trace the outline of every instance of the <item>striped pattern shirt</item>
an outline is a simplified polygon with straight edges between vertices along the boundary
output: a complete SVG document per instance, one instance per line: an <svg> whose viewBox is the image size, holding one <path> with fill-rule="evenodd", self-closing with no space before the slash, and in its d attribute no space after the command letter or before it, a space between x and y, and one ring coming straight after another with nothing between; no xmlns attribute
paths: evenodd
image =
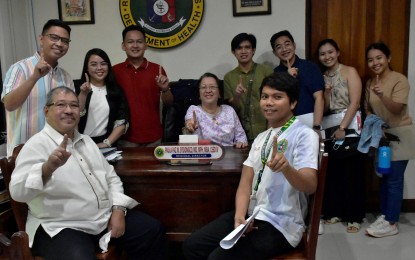
<svg viewBox="0 0 415 260"><path fill-rule="evenodd" d="M6 111L7 133L7 154L11 155L13 148L22 143L24 143L32 136L42 130L45 124L45 118L43 110L46 100L47 93L53 88L60 86L66 86L74 90L74 87L72 79L68 73L68 72L57 66L51 69L48 74L38 80L34 86L26 100L22 105L22 106L13 111ZM35 66L40 61L40 56L37 52L32 56L24 59L12 65L7 72L3 85L3 89L1 97L2 101L7 94L15 90L33 73Z"/></svg>

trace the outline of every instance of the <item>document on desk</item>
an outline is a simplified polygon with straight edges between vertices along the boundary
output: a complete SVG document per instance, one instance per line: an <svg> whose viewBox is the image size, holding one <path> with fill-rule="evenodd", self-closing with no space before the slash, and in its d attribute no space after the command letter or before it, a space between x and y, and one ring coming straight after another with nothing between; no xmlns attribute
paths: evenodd
<svg viewBox="0 0 415 260"><path fill-rule="evenodd" d="M241 224L230 233L223 239L220 242L220 246L224 249L229 249L233 247L244 233L259 211L258 207L248 219L247 219L245 224Z"/></svg>

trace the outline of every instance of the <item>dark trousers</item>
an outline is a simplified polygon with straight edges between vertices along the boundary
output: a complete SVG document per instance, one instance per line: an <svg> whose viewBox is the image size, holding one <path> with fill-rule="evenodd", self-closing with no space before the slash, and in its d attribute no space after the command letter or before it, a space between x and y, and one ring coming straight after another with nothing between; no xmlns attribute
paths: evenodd
<svg viewBox="0 0 415 260"><path fill-rule="evenodd" d="M112 238L110 243L114 243L121 248L126 251L129 259L166 259L166 250L165 231L160 222L152 217L139 211L130 210L125 218L126 222L125 234L117 239ZM64 229L52 238L47 234L40 225L35 235L32 251L36 256L41 256L46 260L64 260L66 259L71 260L96 259L95 254L99 250L98 241L107 230L98 235L91 235L84 232L71 229Z"/></svg>
<svg viewBox="0 0 415 260"><path fill-rule="evenodd" d="M234 212L229 212L222 215L218 218L195 232L183 242L183 253L187 259L222 259L226 260L233 259L268 259L273 256L287 252L293 249L281 232L269 223L264 221L254 220L254 227L259 227L244 236L246 237L241 237L239 241L230 249L225 250L219 246L219 242L234 229Z"/></svg>
<svg viewBox="0 0 415 260"><path fill-rule="evenodd" d="M361 223L365 215L365 177L365 155L358 153L352 156L345 158L338 158L334 156L330 157L330 152L329 157L327 171L322 211L323 219L327 220L337 216L345 222L356 222Z"/></svg>

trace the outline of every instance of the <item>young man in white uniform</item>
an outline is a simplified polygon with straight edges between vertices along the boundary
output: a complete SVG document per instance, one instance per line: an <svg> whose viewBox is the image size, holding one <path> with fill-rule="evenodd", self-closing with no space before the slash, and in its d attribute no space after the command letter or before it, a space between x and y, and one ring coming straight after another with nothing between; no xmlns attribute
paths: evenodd
<svg viewBox="0 0 415 260"><path fill-rule="evenodd" d="M260 107L271 128L257 136L253 143L248 157L244 164L240 182L236 195L236 211L226 213L194 233L184 243L183 248L186 259L268 259L273 256L287 252L291 250L298 245L305 230L304 220L307 212L307 194L313 193L317 186L318 146L319 141L318 136L312 129L306 126L296 119L293 113L296 106L299 94L299 89L297 80L285 72L278 72L264 78L260 90ZM246 233L232 248L225 250L219 246L219 242L238 225L246 223L245 218L254 210L259 210L252 225L248 228Z"/></svg>

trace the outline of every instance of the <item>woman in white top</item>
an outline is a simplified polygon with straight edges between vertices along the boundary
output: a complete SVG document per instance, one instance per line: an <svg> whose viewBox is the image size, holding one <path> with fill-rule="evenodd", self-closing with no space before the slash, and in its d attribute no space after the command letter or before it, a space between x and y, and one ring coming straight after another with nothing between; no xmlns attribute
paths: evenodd
<svg viewBox="0 0 415 260"><path fill-rule="evenodd" d="M129 123L129 109L123 91L117 85L113 74L110 60L107 54L101 49L95 48L88 51L85 57L81 79L74 81L77 94L79 98L81 109L81 116L78 128L79 132L90 136L100 148L110 147L116 144L117 140L127 131Z"/></svg>

